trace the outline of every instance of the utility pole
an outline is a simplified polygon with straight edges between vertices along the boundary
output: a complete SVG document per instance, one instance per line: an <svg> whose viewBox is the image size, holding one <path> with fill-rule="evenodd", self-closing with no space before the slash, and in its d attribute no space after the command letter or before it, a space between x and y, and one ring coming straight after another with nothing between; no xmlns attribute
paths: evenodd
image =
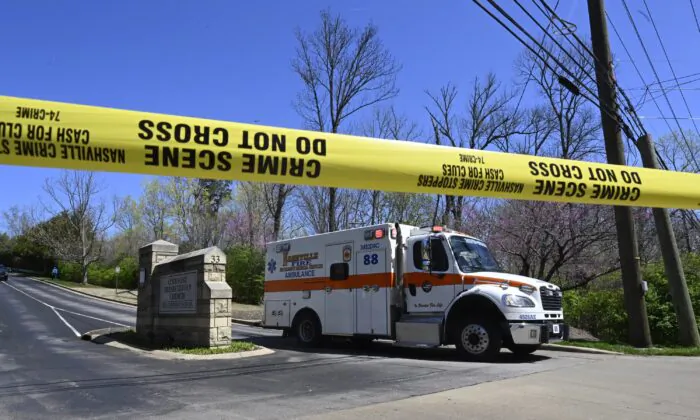
<svg viewBox="0 0 700 420"><path fill-rule="evenodd" d="M668 210L664 208L653 208L652 211L659 240L666 273L679 327L679 340L681 345L696 347L700 346L700 337L682 266L677 245ZM645 167L653 169L660 169L654 149L653 141L650 135L646 134L639 139L637 143Z"/></svg>
<svg viewBox="0 0 700 420"><path fill-rule="evenodd" d="M631 208L627 206L614 206L619 253L624 291L624 298L628 319L630 344L636 347L651 347L651 339L644 296L642 288L641 270L638 253L638 245ZM603 0L588 0L588 7L593 51L600 65L595 66L597 83L606 153L608 164L625 165L625 156L619 123L609 114L613 113L617 119L617 103L613 86L612 62L606 25Z"/></svg>

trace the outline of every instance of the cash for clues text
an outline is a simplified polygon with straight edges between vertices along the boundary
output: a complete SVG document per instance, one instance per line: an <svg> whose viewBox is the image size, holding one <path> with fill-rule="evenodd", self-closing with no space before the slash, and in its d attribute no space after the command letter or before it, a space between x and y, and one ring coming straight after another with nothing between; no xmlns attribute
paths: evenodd
<svg viewBox="0 0 700 420"><path fill-rule="evenodd" d="M167 121L155 121L143 119L139 123L139 138L152 143L144 146L146 152L145 165L152 166L227 172L234 170L233 163L234 157L232 152L228 150L231 146L229 131L225 128L181 123L174 124ZM326 139L312 139L301 136L290 140L286 135L261 131L242 130L237 148L244 151L241 156L242 161L240 169L241 173L295 177L319 178L323 166L316 156L326 156ZM277 152L286 153L290 142L301 157L271 156L268 152ZM189 144L208 146L214 146L218 149L197 149L185 146ZM153 141L162 142L161 144L152 144Z"/></svg>
<svg viewBox="0 0 700 420"><path fill-rule="evenodd" d="M44 158L111 163L125 163L125 152L121 149L90 145L91 134L88 129L81 128L59 127L45 126L40 123L26 123L0 122L0 154L13 154L19 157Z"/></svg>

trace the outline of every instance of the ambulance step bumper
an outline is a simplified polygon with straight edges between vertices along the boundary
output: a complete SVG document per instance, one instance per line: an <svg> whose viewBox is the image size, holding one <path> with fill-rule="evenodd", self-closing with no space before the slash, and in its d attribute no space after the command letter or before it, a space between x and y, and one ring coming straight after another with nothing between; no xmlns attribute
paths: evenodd
<svg viewBox="0 0 700 420"><path fill-rule="evenodd" d="M396 323L396 341L403 346L424 346L431 347L440 345L442 340L441 330L442 326L442 319L437 317L417 317Z"/></svg>
<svg viewBox="0 0 700 420"><path fill-rule="evenodd" d="M514 344L534 345L562 341L567 340L569 336L569 325L561 323L547 323L543 324L533 323L509 323L511 336L513 340Z"/></svg>

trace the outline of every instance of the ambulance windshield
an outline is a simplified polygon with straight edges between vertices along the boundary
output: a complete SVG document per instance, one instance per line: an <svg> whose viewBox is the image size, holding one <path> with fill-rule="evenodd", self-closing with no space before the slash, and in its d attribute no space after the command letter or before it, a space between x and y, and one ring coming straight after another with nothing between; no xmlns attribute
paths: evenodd
<svg viewBox="0 0 700 420"><path fill-rule="evenodd" d="M484 243L467 237L454 235L449 239L453 254L460 270L465 273L481 271L502 271L498 263L492 255Z"/></svg>

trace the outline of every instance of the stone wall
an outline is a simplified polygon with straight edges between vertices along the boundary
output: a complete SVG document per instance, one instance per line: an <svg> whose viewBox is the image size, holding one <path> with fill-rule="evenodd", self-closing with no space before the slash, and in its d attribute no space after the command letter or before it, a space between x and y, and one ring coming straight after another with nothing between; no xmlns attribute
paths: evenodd
<svg viewBox="0 0 700 420"><path fill-rule="evenodd" d="M166 343L173 346L197 346L212 347L229 345L231 341L231 308L232 290L225 281L226 254L217 247L212 247L178 255L179 247L169 242L158 240L141 248L139 260L141 275L139 285L136 333L159 343Z"/></svg>

